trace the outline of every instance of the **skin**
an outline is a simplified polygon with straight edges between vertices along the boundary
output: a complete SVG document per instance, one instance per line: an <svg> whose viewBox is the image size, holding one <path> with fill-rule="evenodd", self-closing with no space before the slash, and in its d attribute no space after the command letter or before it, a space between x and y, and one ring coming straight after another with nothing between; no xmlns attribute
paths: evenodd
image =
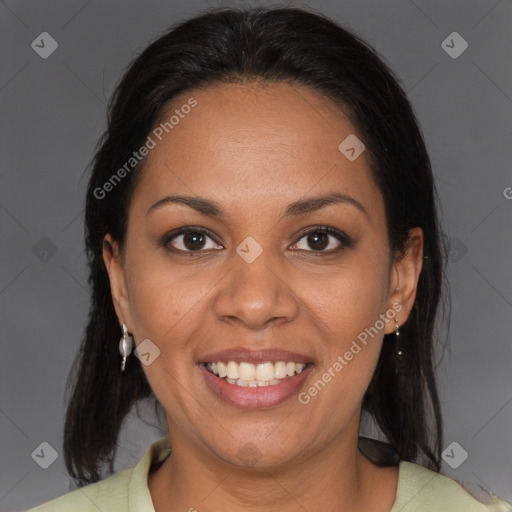
<svg viewBox="0 0 512 512"><path fill-rule="evenodd" d="M222 85L183 93L163 115L165 119L192 96L199 104L151 151L129 207L126 243L122 251L109 234L104 239L104 259L110 278L113 299L119 322L125 323L137 343L149 337L160 349L161 356L143 370L165 411L173 455L149 475L148 484L156 511L241 511L343 510L390 512L396 496L398 472L397 467L378 468L357 449L362 399L375 369L384 334L396 330L392 320L305 406L294 397L275 407L257 410L238 409L222 401L208 388L195 362L206 353L242 345L251 348L280 348L309 355L315 366L300 391L306 390L347 350L360 332L369 327L395 303L402 305L396 319L403 325L413 305L422 263L423 241L421 228L411 230L407 253L391 259L382 196L372 177L366 152L350 162L337 147L351 133L359 135L347 116L327 98L306 88L284 84L252 83ZM293 201L334 192L349 195L363 205L365 213L349 203L331 204L319 210L281 219L281 213ZM145 214L152 204L169 194L201 196L217 202L226 214L222 219L208 216L176 202ZM216 240L205 237L201 252L188 250L181 235L168 244L176 253L157 245L166 232L188 225L210 228ZM347 248L329 234L329 245L319 249L314 240L309 244L307 233L319 224L344 231L354 242ZM250 265L235 250L250 235L264 250ZM236 455L249 442L259 451L259 459L251 467Z"/></svg>

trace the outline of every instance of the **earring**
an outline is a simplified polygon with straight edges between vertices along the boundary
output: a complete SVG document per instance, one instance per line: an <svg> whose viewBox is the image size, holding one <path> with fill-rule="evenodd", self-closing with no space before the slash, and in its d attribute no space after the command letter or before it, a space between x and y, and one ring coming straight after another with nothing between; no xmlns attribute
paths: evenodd
<svg viewBox="0 0 512 512"><path fill-rule="evenodd" d="M395 334L397 338L400 334L398 321L395 318L395 323L396 327ZM403 353L398 343L397 342L397 347L396 352L397 356L402 356Z"/></svg>
<svg viewBox="0 0 512 512"><path fill-rule="evenodd" d="M120 338L119 349L120 354L122 357L121 368L121 372L125 372L126 361L132 350L133 344L133 337L129 333L124 322L122 327L123 331L123 335L121 339Z"/></svg>
<svg viewBox="0 0 512 512"><path fill-rule="evenodd" d="M394 371L396 376L401 377L407 374L406 353L402 350L403 344L402 340L400 340L400 326L395 318L395 323L396 327L395 334L396 335L394 357Z"/></svg>

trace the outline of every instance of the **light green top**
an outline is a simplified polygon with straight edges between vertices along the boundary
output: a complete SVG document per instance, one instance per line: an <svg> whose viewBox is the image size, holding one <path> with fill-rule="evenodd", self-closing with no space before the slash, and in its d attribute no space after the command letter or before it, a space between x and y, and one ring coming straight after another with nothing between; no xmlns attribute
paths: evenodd
<svg viewBox="0 0 512 512"><path fill-rule="evenodd" d="M164 460L170 452L169 440L165 438L151 444L143 456L134 468L120 471L103 480L75 490L26 512L100 512L155 512L148 486L148 472L151 464ZM403 461L399 465L399 474L396 500L390 512L512 512L512 505L493 496L493 503L483 504L474 498L452 479L429 470L419 465Z"/></svg>

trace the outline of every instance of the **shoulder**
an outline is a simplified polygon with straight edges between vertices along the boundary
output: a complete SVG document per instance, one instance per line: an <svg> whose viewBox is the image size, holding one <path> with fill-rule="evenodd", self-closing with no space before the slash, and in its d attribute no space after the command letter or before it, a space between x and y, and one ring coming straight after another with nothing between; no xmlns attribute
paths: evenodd
<svg viewBox="0 0 512 512"><path fill-rule="evenodd" d="M121 510L136 510L140 512L154 512L151 498L148 487L148 472L152 464L164 460L170 452L170 445L168 439L164 438L152 443L134 468L120 471L98 482L79 488L36 507L25 512L99 512L117 512Z"/></svg>
<svg viewBox="0 0 512 512"><path fill-rule="evenodd" d="M512 505L494 496L490 503L482 503L475 498L458 483L450 478L425 468L417 464L401 461L400 464L398 485L396 501L391 512L425 512L435 510L439 512L512 512Z"/></svg>
<svg viewBox="0 0 512 512"><path fill-rule="evenodd" d="M134 469L127 469L114 474L107 478L98 482L79 488L32 509L26 512L67 512L71 511L78 512L98 512L98 507L105 512L123 509L118 506L127 504L129 483Z"/></svg>

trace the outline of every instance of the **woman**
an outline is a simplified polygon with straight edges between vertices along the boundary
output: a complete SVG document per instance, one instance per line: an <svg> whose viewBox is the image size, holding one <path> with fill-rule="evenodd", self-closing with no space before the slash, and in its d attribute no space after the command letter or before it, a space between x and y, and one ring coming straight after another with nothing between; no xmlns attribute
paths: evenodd
<svg viewBox="0 0 512 512"><path fill-rule="evenodd" d="M430 162L412 109L391 71L365 42L326 18L298 9L261 9L217 9L178 25L149 46L131 65L116 90L109 112L109 126L94 161L86 202L86 241L93 289L92 306L65 425L66 466L81 488L33 510L234 511L307 510L367 512L512 510L511 506L494 496L492 505L479 502L454 481L441 475L442 423L434 373L434 324L442 290L443 258ZM121 422L136 401L153 397L163 406L169 437L152 444L135 468L101 479L101 466L112 465ZM359 437L362 412L374 420L387 443Z"/></svg>

